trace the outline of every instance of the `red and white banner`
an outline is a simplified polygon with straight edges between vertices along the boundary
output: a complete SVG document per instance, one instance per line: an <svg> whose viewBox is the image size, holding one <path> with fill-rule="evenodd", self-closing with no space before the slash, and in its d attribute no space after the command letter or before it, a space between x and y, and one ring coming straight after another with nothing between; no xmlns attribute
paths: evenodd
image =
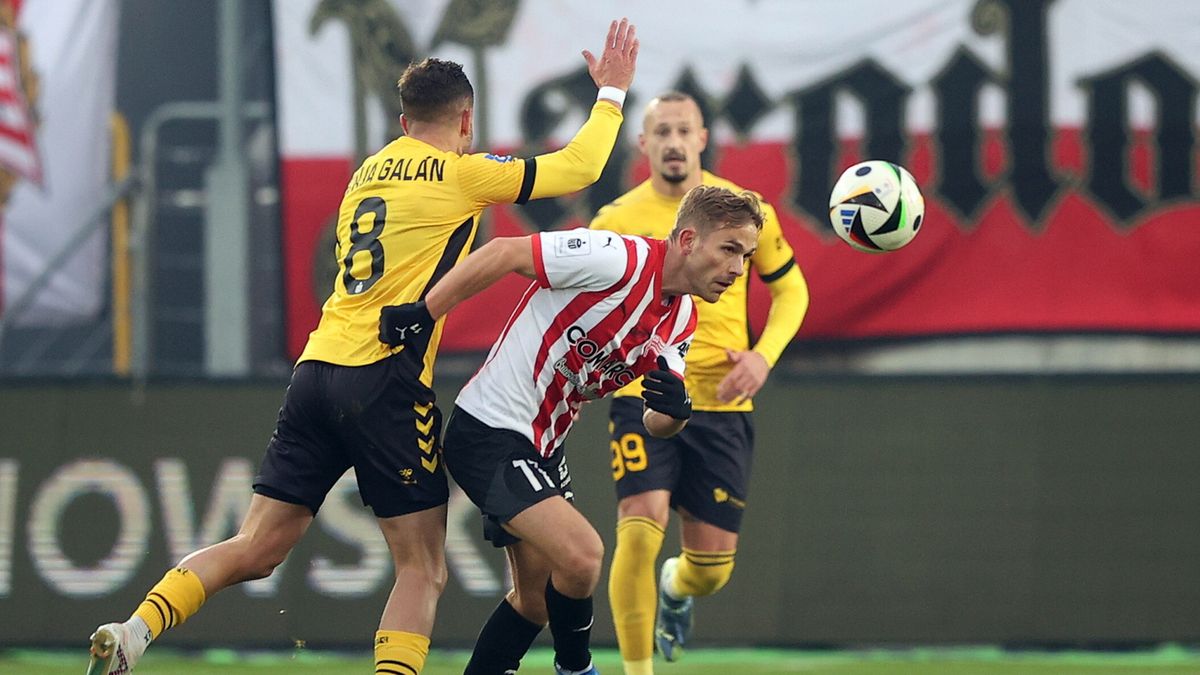
<svg viewBox="0 0 1200 675"><path fill-rule="evenodd" d="M1125 0L848 0L834 4L777 0L600 3L585 1L469 3L445 0L342 3L290 0L275 3L290 350L298 353L332 281L327 231L356 159L384 144L395 130L395 80L408 61L431 55L462 62L476 87L477 146L528 155L565 142L580 124L594 94L578 52L598 48L610 18L626 15L636 22L642 46L622 141L600 182L579 196L490 210L493 235L575 226L648 173L635 147L642 105L657 92L680 88L700 98L711 133L709 169L763 193L777 207L813 294L801 338L826 340L993 333L1200 333L1200 213L1197 141L1200 69L1200 4L1187 0L1131 4ZM866 157L895 160L910 168L924 191L928 211L919 237L900 252L874 256L855 252L834 237L825 216L829 188L843 168ZM523 282L513 278L454 312L442 348L484 349L494 337ZM761 319L764 294L759 288L753 304Z"/></svg>
<svg viewBox="0 0 1200 675"><path fill-rule="evenodd" d="M100 228L62 267L36 288L32 285L78 230L97 214L105 197L110 170L110 117L114 109L118 0L0 0L0 286L0 312L9 310L28 296L33 301L15 318L18 325L47 325L71 323L94 317L104 303L107 229Z"/></svg>

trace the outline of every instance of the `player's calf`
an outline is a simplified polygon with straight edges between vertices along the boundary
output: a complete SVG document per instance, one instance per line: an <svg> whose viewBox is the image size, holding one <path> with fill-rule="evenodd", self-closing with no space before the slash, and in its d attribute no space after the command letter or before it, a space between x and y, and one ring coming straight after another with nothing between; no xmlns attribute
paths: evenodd
<svg viewBox="0 0 1200 675"><path fill-rule="evenodd" d="M674 571L672 591L679 597L702 597L714 594L723 588L731 578L734 567L736 551L701 551L685 548Z"/></svg>

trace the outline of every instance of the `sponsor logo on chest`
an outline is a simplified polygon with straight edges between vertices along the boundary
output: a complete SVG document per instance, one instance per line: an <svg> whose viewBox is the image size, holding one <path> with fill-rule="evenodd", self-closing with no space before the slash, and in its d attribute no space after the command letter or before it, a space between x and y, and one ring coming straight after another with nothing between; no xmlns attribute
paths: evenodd
<svg viewBox="0 0 1200 675"><path fill-rule="evenodd" d="M604 384L609 381L619 387L627 385L637 377L630 364L643 354L657 355L665 349L665 344L659 336L649 334L638 326L631 334L637 341L634 347L627 352L605 348L590 337L582 327L574 325L566 330L566 337L571 351L577 354L582 365L580 370L573 370L568 362L570 352L555 363L554 369L570 382L584 397L599 398L604 395Z"/></svg>

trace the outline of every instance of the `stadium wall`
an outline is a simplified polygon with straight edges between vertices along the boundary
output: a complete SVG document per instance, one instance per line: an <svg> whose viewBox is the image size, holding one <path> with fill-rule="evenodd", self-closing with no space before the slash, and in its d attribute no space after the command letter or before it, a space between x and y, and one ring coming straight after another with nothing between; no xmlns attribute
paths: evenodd
<svg viewBox="0 0 1200 675"><path fill-rule="evenodd" d="M1002 643L1107 644L1200 640L1200 493L1197 489L1200 377L802 378L775 377L758 400L759 451L736 573L726 592L700 603L696 639L708 644ZM285 386L262 382L234 384L159 383L140 389L109 383L4 385L0 394L0 646L78 646L97 622L123 619L168 566L193 548L228 536L239 519ZM243 646L335 648L367 645L391 583L386 549L347 478L331 495L309 535L275 576L219 595L184 627L161 640L176 647ZM440 607L435 643L467 647L503 591L504 559L481 540L477 515L467 501L455 499L450 519L451 581ZM568 447L580 504L611 547L615 502L610 485L604 402L587 410ZM614 643L604 589L598 594L597 642ZM448 402L461 382L445 378L439 388Z"/></svg>

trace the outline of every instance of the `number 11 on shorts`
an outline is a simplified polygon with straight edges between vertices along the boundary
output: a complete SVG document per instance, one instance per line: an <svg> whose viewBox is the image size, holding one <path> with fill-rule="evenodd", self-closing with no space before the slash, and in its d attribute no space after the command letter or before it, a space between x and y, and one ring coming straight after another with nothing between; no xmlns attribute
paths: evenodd
<svg viewBox="0 0 1200 675"><path fill-rule="evenodd" d="M548 487L554 487L554 484L548 474L533 460L521 459L512 460L512 465L520 469L536 492ZM544 480L544 485L539 481L538 476L534 472L536 471Z"/></svg>

